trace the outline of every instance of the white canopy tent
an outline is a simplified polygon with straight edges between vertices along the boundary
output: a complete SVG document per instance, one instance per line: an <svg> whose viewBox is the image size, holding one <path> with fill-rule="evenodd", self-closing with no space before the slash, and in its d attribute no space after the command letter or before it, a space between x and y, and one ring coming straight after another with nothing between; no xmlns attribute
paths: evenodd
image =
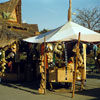
<svg viewBox="0 0 100 100"><path fill-rule="evenodd" d="M50 31L46 33L38 35L38 36L31 37L24 39L23 40L27 42L34 43L43 43L44 41L44 37L46 37L46 41L50 38L61 29L62 26L58 28Z"/></svg>
<svg viewBox="0 0 100 100"><path fill-rule="evenodd" d="M100 40L100 34L89 29L75 23L71 21L70 21L68 22L64 25L56 29L52 30L51 31L37 36L28 38L26 39L24 39L24 41L32 43L40 43L44 42L44 37L46 38L46 42L50 42L63 41L67 41L78 40L79 31L81 33L80 40L80 41L89 42L99 42Z"/></svg>
<svg viewBox="0 0 100 100"><path fill-rule="evenodd" d="M79 25L71 21L72 17L71 19L71 0L69 0L70 4L70 6L68 10L68 22L64 25L58 28L46 33L42 34L38 36L32 37L25 39L24 40L24 41L32 43L37 43L50 42L65 41L80 40L80 41L89 42L100 42L100 34L89 29ZM84 80L86 77L86 45L83 44L83 48L84 60ZM74 97L75 86L76 76L76 68L78 67L75 67L75 71L73 81L74 79L73 84L73 88L72 97ZM76 64L77 66L78 57L78 53L77 53L76 60ZM80 33L80 37L78 40L79 32ZM45 36L45 40L44 42L44 38ZM77 51L75 51L78 52L78 48ZM79 46L78 44L77 46ZM46 73L46 71L44 72ZM45 75L46 78L46 74ZM46 67L45 68L46 70ZM46 84L46 81L45 82ZM46 90L46 87L45 88Z"/></svg>
<svg viewBox="0 0 100 100"><path fill-rule="evenodd" d="M100 34L89 29L75 23L71 21L68 22L64 25L58 28L46 33L42 34L38 36L32 37L25 39L24 40L24 41L32 43L43 43L44 41L44 36L45 38L45 42L50 42L65 41L69 41L78 40L86 42L100 42ZM84 72L81 85L82 88L85 78L86 80L86 44L83 44L83 53L84 65L84 69L83 74ZM77 67L75 67L75 72L73 78L73 88L72 97L74 97L75 86L76 78L76 73ZM77 52L76 62L78 62L78 54ZM80 32L80 39L78 39L79 35ZM75 51L78 52L78 51L79 50ZM78 67L77 63L76 64Z"/></svg>

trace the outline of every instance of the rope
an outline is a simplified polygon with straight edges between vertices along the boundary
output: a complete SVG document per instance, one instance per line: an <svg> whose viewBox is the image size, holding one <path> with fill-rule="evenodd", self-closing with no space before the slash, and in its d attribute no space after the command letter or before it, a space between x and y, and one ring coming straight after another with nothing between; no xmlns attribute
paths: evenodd
<svg viewBox="0 0 100 100"><path fill-rule="evenodd" d="M67 48L66 43L64 43L65 47L65 80L67 80L67 65L68 61L67 54Z"/></svg>

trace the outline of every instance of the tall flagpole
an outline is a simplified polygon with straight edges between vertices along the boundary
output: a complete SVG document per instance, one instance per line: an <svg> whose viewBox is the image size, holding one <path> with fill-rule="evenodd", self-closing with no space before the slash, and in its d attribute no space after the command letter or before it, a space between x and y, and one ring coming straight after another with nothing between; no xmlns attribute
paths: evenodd
<svg viewBox="0 0 100 100"><path fill-rule="evenodd" d="M69 4L68 15L68 21L71 21L72 19L72 14L71 16L72 10L71 12L72 8L72 0L69 0Z"/></svg>
<svg viewBox="0 0 100 100"><path fill-rule="evenodd" d="M78 58L78 54L79 50L78 52L79 48L80 38L80 34L79 32L78 42L76 50L76 64L74 66L73 79L73 85L72 98L74 97L75 92L75 88L76 76L77 64ZM71 15L72 11L72 0L69 0L69 4L68 15L68 21L72 21L72 13Z"/></svg>

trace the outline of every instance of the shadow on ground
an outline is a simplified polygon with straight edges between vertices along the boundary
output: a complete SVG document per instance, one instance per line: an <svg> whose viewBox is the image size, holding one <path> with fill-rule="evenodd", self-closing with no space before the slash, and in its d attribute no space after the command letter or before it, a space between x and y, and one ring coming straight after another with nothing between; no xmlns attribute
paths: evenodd
<svg viewBox="0 0 100 100"><path fill-rule="evenodd" d="M19 90L27 92L38 95L38 91L34 92L33 90L38 90L39 86L39 83L37 82L2 82L1 84L0 82L1 85L11 87L9 88L14 88Z"/></svg>
<svg viewBox="0 0 100 100"><path fill-rule="evenodd" d="M100 79L100 74L92 73L87 75L87 79L97 79L95 82L95 80L91 82L93 83L89 82L87 85L89 86L87 87L91 87L91 89L87 89L83 91L77 91L76 94L87 96L90 96L96 98L94 99L90 99L93 100L100 100L100 85L98 86ZM97 82L97 83L96 84L96 82Z"/></svg>
<svg viewBox="0 0 100 100"><path fill-rule="evenodd" d="M92 73L91 74L87 74L87 78L96 79L100 79L100 74L96 74Z"/></svg>
<svg viewBox="0 0 100 100"><path fill-rule="evenodd" d="M100 88L94 88L96 89L92 89L81 91L76 92L76 94L87 96L95 97L95 99L90 99L93 100L100 100Z"/></svg>
<svg viewBox="0 0 100 100"><path fill-rule="evenodd" d="M39 86L39 82L38 81L36 82L1 82L0 84L4 86L8 86L8 87L16 89L27 92L32 94L39 95L38 90ZM92 88L84 90L85 91L76 91L75 94L86 96L90 96L94 98L96 99L90 99L93 100L100 100L100 86L97 87L94 81L93 83L89 82L90 83L86 82L88 83L88 87L92 87ZM53 83L54 90L58 90L56 91L51 91L53 92L49 91L48 93L62 96L67 97L68 97L70 100L71 96L68 96L62 93L65 93L70 92L71 88L68 89L66 88L64 83L60 84L59 83L55 83L54 85ZM87 77L87 79L97 79L97 81L100 80L100 74L88 74ZM68 90L70 91L67 91Z"/></svg>

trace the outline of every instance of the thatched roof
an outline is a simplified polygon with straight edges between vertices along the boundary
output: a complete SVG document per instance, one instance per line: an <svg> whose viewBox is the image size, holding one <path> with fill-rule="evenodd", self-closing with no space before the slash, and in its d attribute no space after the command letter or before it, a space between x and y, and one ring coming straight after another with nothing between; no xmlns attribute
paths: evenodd
<svg viewBox="0 0 100 100"><path fill-rule="evenodd" d="M5 47L6 45L10 45L11 44L15 41L16 41L26 38L30 37L35 35L35 32L38 32L38 28L37 24L32 24L34 25L30 24L32 25L27 24L23 24L13 23L9 23L1 21L0 24L0 47Z"/></svg>
<svg viewBox="0 0 100 100"><path fill-rule="evenodd" d="M22 21L21 16L21 0L9 0L8 2L0 3L0 19L4 20L6 20L4 19L9 20L9 18L13 18L11 16L13 11L17 12L16 13L17 21L19 23L21 23L21 19Z"/></svg>
<svg viewBox="0 0 100 100"><path fill-rule="evenodd" d="M19 1L20 0L9 0L8 2L0 3L0 12L4 11L7 12L12 12L15 8L17 5Z"/></svg>
<svg viewBox="0 0 100 100"><path fill-rule="evenodd" d="M27 38L35 35L35 32L38 32L38 26L37 24L33 24L21 23L21 0L9 0L9 1L4 3L0 3L0 47L4 47L11 44L15 41L17 41L21 39ZM2 18L2 14L4 14L4 13L8 16L7 14L10 14L14 11L12 10L16 10L17 18L18 22L16 23L7 21L7 20L4 19L6 18Z"/></svg>

